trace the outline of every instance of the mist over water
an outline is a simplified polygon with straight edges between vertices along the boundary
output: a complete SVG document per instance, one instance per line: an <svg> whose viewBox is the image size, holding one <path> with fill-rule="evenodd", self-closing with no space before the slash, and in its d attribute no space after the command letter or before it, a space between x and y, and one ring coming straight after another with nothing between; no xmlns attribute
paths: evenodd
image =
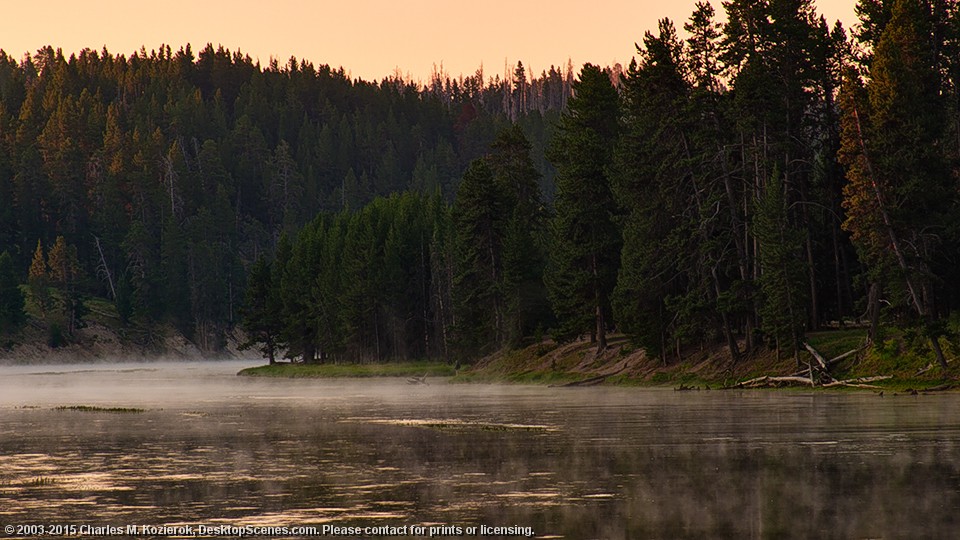
<svg viewBox="0 0 960 540"><path fill-rule="evenodd" d="M789 392L675 392L666 389L588 388L448 384L408 385L404 379L275 380L234 376L256 362L229 362L0 367L0 525L61 522L124 526L128 524L271 526L321 525L376 526L421 524L531 527L537 536L572 538L950 537L960 523L960 395L878 397L869 393L804 394ZM55 409L76 406L144 410L138 413Z"/></svg>

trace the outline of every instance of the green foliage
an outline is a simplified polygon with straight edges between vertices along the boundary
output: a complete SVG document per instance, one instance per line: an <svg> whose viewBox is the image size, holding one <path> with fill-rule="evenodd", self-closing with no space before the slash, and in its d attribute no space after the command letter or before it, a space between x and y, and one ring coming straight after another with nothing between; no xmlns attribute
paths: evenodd
<svg viewBox="0 0 960 540"><path fill-rule="evenodd" d="M539 181L542 177L533 165L532 145L517 124L500 132L493 144L488 159L494 172L496 184L508 195L510 208L505 209L509 217L504 231L502 265L503 292L505 297L504 322L504 338L510 347L520 346L523 337L531 335L540 325L549 320L551 314L543 281L543 274L546 262L547 231L546 226L547 212L544 207Z"/></svg>
<svg viewBox="0 0 960 540"><path fill-rule="evenodd" d="M60 313L65 326L63 330L67 338L72 338L77 330L85 327L84 317L88 312L83 300L84 296L80 288L82 274L75 246L67 244L63 236L58 236L53 246L48 253L49 280L58 294L54 298L60 306ZM60 344L60 340L51 329L51 342Z"/></svg>
<svg viewBox="0 0 960 540"><path fill-rule="evenodd" d="M50 303L50 297L48 289L49 283L49 278L47 270L47 265L42 247L42 243L38 240L29 271L28 276L28 284L31 297L33 301L44 315Z"/></svg>
<svg viewBox="0 0 960 540"><path fill-rule="evenodd" d="M550 129L543 121L564 107L573 74L552 70L509 91L480 73L461 79L437 79L424 88L395 77L376 83L352 79L344 70L297 60L260 66L251 57L207 45L196 55L189 45L174 51L166 46L124 57L87 49L69 57L50 46L21 61L0 51L3 68L0 114L0 250L27 255L39 242L50 247L59 235L76 250L81 278L72 287L86 295L113 298L124 318L148 325L170 323L206 351L222 348L227 329L238 322L246 270L263 254L272 255L282 232L292 235L319 213L361 208L374 199L412 188L429 197L437 193L448 202L467 163L485 153L499 130L514 120L525 126L541 159L531 162L549 181L553 168L541 158ZM42 267L46 262L41 249L41 264L30 280L31 296L44 313L51 307ZM413 247L406 231L395 230L390 241L394 251ZM328 325L318 335L347 323L336 317L311 317ZM401 314L378 314L399 327ZM422 311L408 330L428 324ZM342 348L342 337L333 337L327 345ZM433 240L426 237L425 253Z"/></svg>
<svg viewBox="0 0 960 540"><path fill-rule="evenodd" d="M844 191L845 226L867 268L870 281L882 286L887 301L900 317L907 316L914 329L926 338L943 369L948 368L939 341L946 328L937 321L945 293L938 284L952 281L957 263L952 253L960 240L955 224L958 214L957 189L949 171L956 162L956 152L946 151L948 133L946 96L955 94L956 88L943 78L944 68L939 50L946 45L940 28L930 19L931 6L919 0L896 0L888 11L870 3L860 5L866 23L860 35L875 46L869 62L869 80L865 85L858 73L848 69L841 98L843 114L841 158L850 180ZM879 298L875 296L869 309L876 313ZM952 286L947 294L957 295Z"/></svg>
<svg viewBox="0 0 960 540"><path fill-rule="evenodd" d="M285 346L280 339L283 328L282 307L279 296L279 290L275 285L276 281L272 276L271 267L265 257L261 256L254 264L248 274L245 305L241 309L242 323L248 337L246 341L239 346L241 351L255 346L269 360L270 364L274 364L278 350Z"/></svg>
<svg viewBox="0 0 960 540"><path fill-rule="evenodd" d="M470 164L458 188L457 198L452 210L453 225L456 232L456 273L453 281L454 307L457 320L457 340L462 349L480 355L496 350L505 343L506 325L505 318L506 306L504 270L504 251L510 208L510 200L504 184L496 182L491 168L484 160L478 159Z"/></svg>
<svg viewBox="0 0 960 540"><path fill-rule="evenodd" d="M684 151L688 142L682 126L687 122L682 105L691 94L681 71L678 42L671 22L663 20L658 37L648 32L644 38L644 48L637 48L642 61L631 63L624 79L624 126L614 154L613 186L617 201L628 213L623 222L623 244L619 274L613 300L614 314L621 328L652 355L663 355L677 328L668 300L683 294L682 282L671 277L685 270L692 261L684 250L690 248L691 233L683 219L683 206L697 204L693 197L686 201L682 185L694 164ZM699 298L705 297L702 291L696 291Z"/></svg>
<svg viewBox="0 0 960 540"><path fill-rule="evenodd" d="M616 206L611 191L608 171L617 134L619 110L619 97L607 73L596 66L585 64L574 87L574 96L569 102L550 150L550 159L557 168L555 215L551 223L552 233L549 262L544 280L558 321L554 334L558 339L567 340L588 332L597 339L600 347L604 347L610 309L609 298L616 281L620 247L620 233L616 223Z"/></svg>
<svg viewBox="0 0 960 540"><path fill-rule="evenodd" d="M279 276L271 279L274 288L279 290L282 324L281 339L287 343L286 356L308 362L347 359L353 361L435 356L441 353L443 332L434 295L433 268L443 265L433 258L442 256L430 248L442 219L443 208L438 200L410 194L375 200L359 211L320 216L299 232L295 241L290 243L282 236L272 270Z"/></svg>
<svg viewBox="0 0 960 540"><path fill-rule="evenodd" d="M760 280L761 300L760 314L762 318L761 330L776 346L778 351L784 349L793 354L797 354L806 316L804 309L803 268L795 263L802 255L802 235L788 221L783 182L777 169L765 187L764 194L758 203L754 221L754 229L761 246L759 255L761 272Z"/></svg>

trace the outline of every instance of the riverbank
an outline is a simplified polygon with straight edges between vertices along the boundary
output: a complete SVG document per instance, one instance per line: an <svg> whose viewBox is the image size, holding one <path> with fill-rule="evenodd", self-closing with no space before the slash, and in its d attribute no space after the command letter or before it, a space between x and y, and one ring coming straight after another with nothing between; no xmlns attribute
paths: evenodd
<svg viewBox="0 0 960 540"><path fill-rule="evenodd" d="M284 364L245 369L239 375L302 378L394 376L418 377L422 376L445 377L452 383L512 383L563 386L586 386L599 385L672 387L678 390L715 389L737 387L811 387L809 369L813 365L817 387L836 389L858 388L877 391L900 392L955 390L959 383L951 371L945 374L926 357L906 347L901 336L892 333L878 346L866 347L865 330L854 328L808 333L806 342L820 358L805 350L800 353L800 366L791 355L778 358L775 351L763 349L737 363L731 363L726 348L719 346L682 350L678 356L664 359L649 356L642 350L634 348L623 334L611 336L607 349L598 355L595 345L584 340L560 345L547 340L520 349L499 352L456 371L447 364L406 363L323 365Z"/></svg>
<svg viewBox="0 0 960 540"><path fill-rule="evenodd" d="M753 379L752 386L810 388L810 367L815 371L816 386L836 389L855 388L900 392L953 390L959 388L955 373L945 373L925 355L908 347L902 335L891 330L879 346L867 346L865 328L827 330L808 333L805 340L813 352L801 351L798 364L792 355L779 357L775 351L764 348L733 364L725 347L687 348L664 359L649 356L642 350L634 349L624 335L613 336L606 350L598 355L595 345L585 341L561 345L545 342L514 351L505 351L485 358L458 374L454 381L471 382L508 382L579 386L599 384L646 386L669 386L679 390L731 388ZM956 352L946 343L951 358L956 358Z"/></svg>
<svg viewBox="0 0 960 540"><path fill-rule="evenodd" d="M608 348L598 355L595 345L583 340L560 345L548 339L519 349L499 352L457 369L443 362L390 362L378 364L325 364L311 365L283 363L244 370L240 375L283 378L407 377L412 379L443 377L454 383L517 383L563 386L611 385L626 386L659 386L685 390L735 387L753 379L749 386L791 386L810 387L810 367L814 368L816 386L851 387L898 392L952 390L959 386L955 367L944 373L923 348L924 340L895 329L886 329L877 343L867 348L865 328L846 328L807 333L806 342L820 358L801 350L799 366L790 354L779 358L775 351L763 348L733 364L725 347L718 344L673 351L664 359L650 356L632 345L625 335L610 335ZM227 333L224 347L217 352L205 351L168 325L135 320L122 323L112 302L101 299L87 299L86 326L59 343L52 343L54 324L28 301L28 322L20 331L0 342L0 364L57 364L110 362L120 360L195 360L234 358L257 359L255 351L239 351L237 347L243 336L237 332ZM949 361L954 362L959 352L951 342L941 340Z"/></svg>

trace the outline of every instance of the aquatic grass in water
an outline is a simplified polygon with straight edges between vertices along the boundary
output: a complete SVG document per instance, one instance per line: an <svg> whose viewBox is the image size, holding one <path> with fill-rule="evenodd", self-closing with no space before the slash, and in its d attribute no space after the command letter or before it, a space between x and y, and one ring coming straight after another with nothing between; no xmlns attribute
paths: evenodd
<svg viewBox="0 0 960 540"><path fill-rule="evenodd" d="M466 431L472 430L483 431L559 431L555 426L540 425L484 422L454 419L355 419L359 421L373 424L392 425L423 428L439 430Z"/></svg>
<svg viewBox="0 0 960 540"><path fill-rule="evenodd" d="M112 407L105 407L81 405L74 405L72 406L59 406L54 408L54 410L61 411L99 412L110 413L144 413L146 409L136 408Z"/></svg>
<svg viewBox="0 0 960 540"><path fill-rule="evenodd" d="M34 478L24 483L25 486L30 487L39 487L50 486L56 484L57 480L53 478L41 476L41 477Z"/></svg>

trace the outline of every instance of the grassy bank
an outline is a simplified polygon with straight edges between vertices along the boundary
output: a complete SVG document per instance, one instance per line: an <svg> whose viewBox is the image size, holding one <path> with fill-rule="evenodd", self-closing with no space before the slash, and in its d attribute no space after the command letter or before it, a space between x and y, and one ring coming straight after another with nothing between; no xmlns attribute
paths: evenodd
<svg viewBox="0 0 960 540"><path fill-rule="evenodd" d="M365 364L296 364L284 363L262 366L241 370L237 375L244 376L293 378L333 378L356 377L449 377L455 374L454 366L442 363L416 362L404 362L402 363Z"/></svg>
<svg viewBox="0 0 960 540"><path fill-rule="evenodd" d="M727 350L722 346L688 348L664 359L647 356L644 351L635 349L624 336L613 336L607 350L598 355L594 344L579 342L560 345L545 342L522 349L502 352L483 359L458 374L453 380L457 382L491 382L575 385L665 386L682 389L730 387L742 381L764 376L787 377L795 375L810 363L817 363L806 350L799 353L800 367L791 354L778 357L775 351L762 349L735 364L731 363ZM895 392L953 389L960 371L952 362L947 374L934 364L932 356L906 334L889 329L875 345L866 348L866 330L861 327L808 333L806 340L826 361L841 358L829 364L829 375L836 380L889 376L886 380L869 382L862 388ZM959 355L945 340L943 344L950 360ZM833 387L832 390L845 390L851 387Z"/></svg>
<svg viewBox="0 0 960 540"><path fill-rule="evenodd" d="M799 367L791 354L779 357L774 350L761 349L736 364L731 363L727 350L721 346L690 348L663 359L646 355L644 351L633 347L624 335L610 337L609 347L599 355L594 345L584 341L562 344L542 342L520 349L500 352L482 359L456 372L451 365L440 363L331 364L281 364L245 369L238 375L295 378L375 377L448 377L454 383L510 383L570 386L602 384L624 386L659 386L680 389L718 389L759 377L790 377L814 361L810 353L801 351ZM829 364L829 376L838 380L890 376L882 381L870 381L862 389L885 390L891 393L951 389L959 382L952 370L944 374L922 350L912 345L902 333L889 331L880 343L866 348L866 330L855 328L809 333L805 339ZM956 358L958 353L945 343L950 358ZM830 391L847 390L851 387L832 387ZM809 390L809 386L800 385L796 388Z"/></svg>

